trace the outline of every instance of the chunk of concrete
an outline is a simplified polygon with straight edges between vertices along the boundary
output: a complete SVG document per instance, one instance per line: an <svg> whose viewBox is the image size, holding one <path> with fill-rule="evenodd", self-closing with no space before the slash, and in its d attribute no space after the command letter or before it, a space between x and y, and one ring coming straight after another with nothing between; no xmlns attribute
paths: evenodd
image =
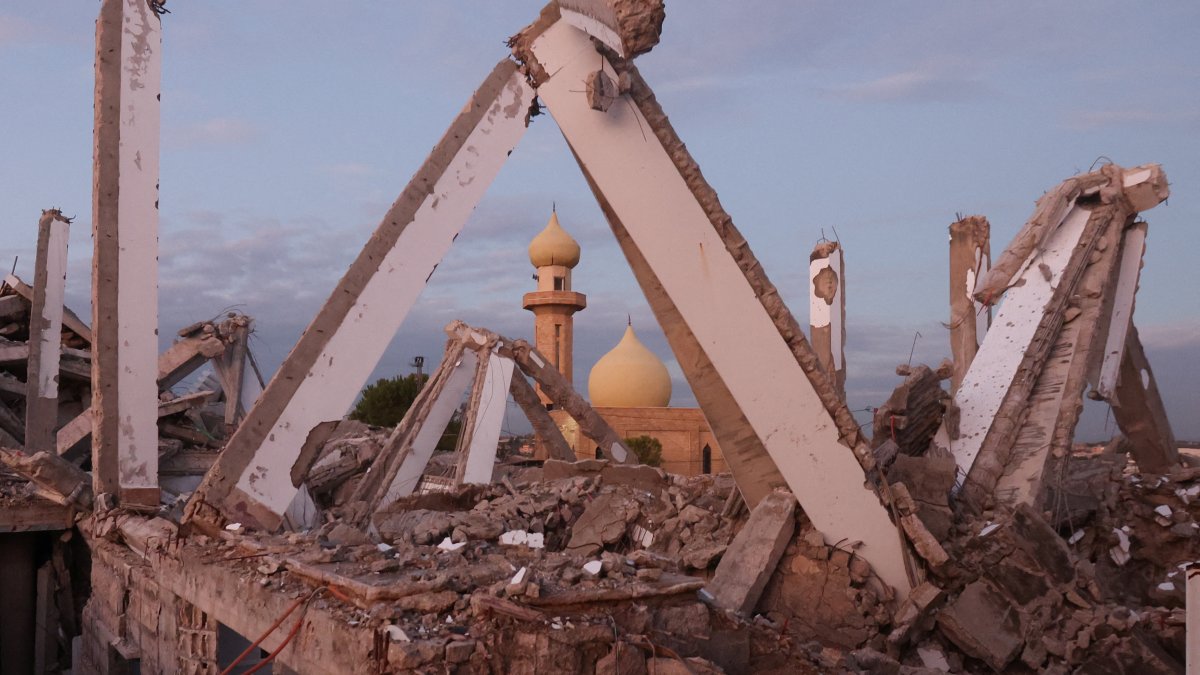
<svg viewBox="0 0 1200 675"><path fill-rule="evenodd" d="M1022 504L1013 513L1013 526L1017 541L1023 550L1036 560L1041 567L1057 582L1067 584L1075 580L1074 558L1067 544L1049 524L1030 506Z"/></svg>
<svg viewBox="0 0 1200 675"><path fill-rule="evenodd" d="M938 624L943 634L967 654L983 661L999 673L1020 654L1023 642L1016 612L1000 593L985 582L976 581L966 587L962 593L938 615Z"/></svg>
<svg viewBox="0 0 1200 675"><path fill-rule="evenodd" d="M751 513L749 520L735 538L721 560L713 577L706 589L713 597L715 606L747 615L752 613L795 531L796 500L790 492L775 491L761 500Z"/></svg>

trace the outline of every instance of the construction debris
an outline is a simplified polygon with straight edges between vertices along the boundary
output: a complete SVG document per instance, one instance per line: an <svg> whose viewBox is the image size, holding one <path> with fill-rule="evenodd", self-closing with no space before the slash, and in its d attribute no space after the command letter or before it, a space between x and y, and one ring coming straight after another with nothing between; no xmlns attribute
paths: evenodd
<svg viewBox="0 0 1200 675"><path fill-rule="evenodd" d="M157 358L157 181L161 1L103 0L98 26L92 330L63 304L67 220L55 209L42 213L33 287L10 275L0 287L0 558L7 613L0 648L6 669L43 672L254 672L274 661L275 672L632 673L1179 672L1185 658L1194 561L1200 557L1200 469L1185 466L1132 319L1148 227L1136 216L1167 198L1166 176L1158 165L1103 168L1069 179L1041 198L1029 222L990 268L989 222L978 215L951 225L951 362L898 368L903 381L875 411L870 442L845 405L845 280L841 245L823 241L810 257L811 345L630 60L657 44L666 13L658 0L558 0L509 43L514 52L488 76L391 209L267 387L248 348L254 320L236 313L190 326ZM586 300L569 288L574 256L538 259L538 290L526 296L541 348L454 320L442 361L394 429L345 420L343 415L486 188L543 103L554 114L733 471L686 478L645 464L571 385L570 317ZM1123 435L1102 449L1076 445L1074 433L1087 386L1112 408ZM599 450L597 458L577 462L546 406L568 414ZM531 421L537 439L500 441L509 393ZM438 452L437 441L461 406L462 429L453 452Z"/></svg>

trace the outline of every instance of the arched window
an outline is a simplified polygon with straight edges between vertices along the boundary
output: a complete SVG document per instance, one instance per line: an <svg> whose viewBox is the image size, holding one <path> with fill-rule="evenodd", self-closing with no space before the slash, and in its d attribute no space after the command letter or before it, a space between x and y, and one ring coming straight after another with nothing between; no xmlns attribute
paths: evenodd
<svg viewBox="0 0 1200 675"><path fill-rule="evenodd" d="M600 460L598 459L603 459L603 455L602 451L600 447L596 447L595 452L595 459Z"/></svg>
<svg viewBox="0 0 1200 675"><path fill-rule="evenodd" d="M712 471L712 451L710 445L706 444L702 450L702 474L710 474Z"/></svg>

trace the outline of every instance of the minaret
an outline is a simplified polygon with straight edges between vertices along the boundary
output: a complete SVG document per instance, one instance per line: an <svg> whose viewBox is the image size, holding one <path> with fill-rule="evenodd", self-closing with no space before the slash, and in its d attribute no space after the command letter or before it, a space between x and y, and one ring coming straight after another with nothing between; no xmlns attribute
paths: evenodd
<svg viewBox="0 0 1200 675"><path fill-rule="evenodd" d="M553 211L546 228L531 241L528 250L531 263L536 268L537 290L523 295L523 307L535 314L534 340L536 349L552 361L569 383L573 381L573 313L586 308L586 296L571 290L571 271L580 261L580 246L560 225L556 213ZM538 393L543 403L552 408L539 385Z"/></svg>

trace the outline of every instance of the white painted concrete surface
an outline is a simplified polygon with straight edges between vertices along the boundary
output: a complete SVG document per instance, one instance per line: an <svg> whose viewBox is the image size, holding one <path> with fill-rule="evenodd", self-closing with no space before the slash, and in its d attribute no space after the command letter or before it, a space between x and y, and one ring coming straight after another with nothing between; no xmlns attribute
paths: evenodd
<svg viewBox="0 0 1200 675"><path fill-rule="evenodd" d="M489 354L486 374L480 394L474 428L467 454L463 482L469 484L491 484L498 444L505 415L507 399L515 364L511 359L493 353Z"/></svg>
<svg viewBox="0 0 1200 675"><path fill-rule="evenodd" d="M121 50L119 182L118 217L119 256L118 297L118 445L119 483L121 488L158 488L157 370L158 346L158 205L162 25L145 0L124 0Z"/></svg>
<svg viewBox="0 0 1200 675"><path fill-rule="evenodd" d="M1136 291L1138 286L1147 232L1147 224L1141 221L1124 232L1124 242L1109 329L1104 349L1104 354L1096 389L1102 399L1111 400L1115 394L1119 370L1132 318Z"/></svg>
<svg viewBox="0 0 1200 675"><path fill-rule="evenodd" d="M64 305L69 233L69 224L54 217L49 223L48 247L45 263L46 274L45 301L41 318L46 327L37 337L40 342L37 389L41 397L53 399L58 398L58 383L61 341L61 334Z"/></svg>
<svg viewBox="0 0 1200 675"><path fill-rule="evenodd" d="M382 510L400 498L411 495L416 489L440 438L443 434L454 413L462 402L465 393L473 381L479 361L476 351L468 349L463 351L459 361L413 439L411 449L404 459L377 509Z"/></svg>
<svg viewBox="0 0 1200 675"><path fill-rule="evenodd" d="M1092 212L1076 206L1070 210L1064 220L1049 237L1043 251L1033 253L1013 282L1024 284L1011 287L1006 293L994 320L955 396L955 402L961 410L958 439L951 441L944 426L935 435L935 443L950 450L955 457L960 470L960 480L969 472L1005 396L1022 361L1026 350L1044 314L1044 307L1051 297ZM1047 280L1039 266L1045 264L1051 272L1051 278Z"/></svg>
<svg viewBox="0 0 1200 675"><path fill-rule="evenodd" d="M600 58L586 34L560 21L535 40L532 50L551 77L538 91L568 141L672 299L809 516L828 541L862 542L857 552L869 561L882 579L904 595L910 590L897 531L876 495L864 486L865 476L851 450L838 442L838 429L753 290L643 116L634 105L617 103L604 113L589 109L581 83ZM615 79L610 64L603 67Z"/></svg>

